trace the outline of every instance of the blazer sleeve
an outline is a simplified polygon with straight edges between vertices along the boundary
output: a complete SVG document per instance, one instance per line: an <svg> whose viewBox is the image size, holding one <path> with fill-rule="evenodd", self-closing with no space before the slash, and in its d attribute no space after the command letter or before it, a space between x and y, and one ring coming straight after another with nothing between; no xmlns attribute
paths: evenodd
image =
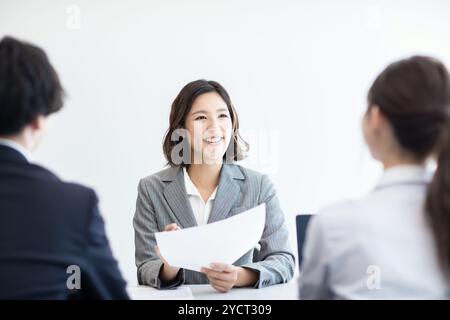
<svg viewBox="0 0 450 320"><path fill-rule="evenodd" d="M155 215L155 211L144 180L139 181L136 209L133 222L135 234L135 258L137 269L138 284L147 285L161 289L169 289L184 284L184 268L180 270L173 282L168 283L161 280L159 276L163 263L156 253L155 248L156 245L155 232L159 232Z"/></svg>
<svg viewBox="0 0 450 320"><path fill-rule="evenodd" d="M295 259L289 243L288 231L285 222L284 216L274 186L267 175L263 175L261 181L261 189L258 204L266 203L266 221L262 237L259 243L261 249L255 251L254 262L241 266L259 272L259 279L254 288L261 288L280 283L285 283L291 280L294 273L295 263Z"/></svg>
<svg viewBox="0 0 450 320"><path fill-rule="evenodd" d="M122 277L118 264L114 257L106 235L104 222L100 214L97 203L97 197L92 190L92 198L91 215L88 223L87 232L87 244L85 258L87 270L82 271L82 290L86 294L82 295L87 298L100 299L130 299L126 290L126 283Z"/></svg>
<svg viewBox="0 0 450 320"><path fill-rule="evenodd" d="M330 290L328 288L327 274L326 249L327 249L324 228L320 215L317 215L312 218L307 230L306 240L304 246L302 268L299 280L300 285L299 294L300 299L327 299L331 298Z"/></svg>

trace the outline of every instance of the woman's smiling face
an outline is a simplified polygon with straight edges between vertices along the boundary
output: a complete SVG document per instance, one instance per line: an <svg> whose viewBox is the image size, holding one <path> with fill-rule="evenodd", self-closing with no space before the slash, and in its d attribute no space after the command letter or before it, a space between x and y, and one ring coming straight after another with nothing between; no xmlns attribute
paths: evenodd
<svg viewBox="0 0 450 320"><path fill-rule="evenodd" d="M195 100L187 116L185 123L185 127L189 133L190 137L192 156L192 163L196 164L200 163L213 164L222 163L224 155L229 145L232 134L232 122L229 110L225 102L217 92L209 92L200 95Z"/></svg>

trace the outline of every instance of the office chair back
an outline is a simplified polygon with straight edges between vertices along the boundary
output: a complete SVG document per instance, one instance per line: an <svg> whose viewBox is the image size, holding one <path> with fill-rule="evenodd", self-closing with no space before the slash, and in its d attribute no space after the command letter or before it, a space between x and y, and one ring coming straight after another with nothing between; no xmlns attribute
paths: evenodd
<svg viewBox="0 0 450 320"><path fill-rule="evenodd" d="M301 270L301 266L303 258L303 251L307 228L312 216L312 214L301 214L296 216L297 241L298 255L298 260L299 270Z"/></svg>

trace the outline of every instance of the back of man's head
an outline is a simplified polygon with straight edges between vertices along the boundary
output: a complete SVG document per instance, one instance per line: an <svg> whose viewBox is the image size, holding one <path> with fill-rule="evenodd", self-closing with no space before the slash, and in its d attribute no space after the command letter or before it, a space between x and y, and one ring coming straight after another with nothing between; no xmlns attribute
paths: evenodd
<svg viewBox="0 0 450 320"><path fill-rule="evenodd" d="M14 39L10 37L4 37L0 42L0 136L11 136L19 133L29 124L36 120L37 116L47 116L62 109L64 92L56 72L50 63L45 52L41 49L31 44Z"/></svg>

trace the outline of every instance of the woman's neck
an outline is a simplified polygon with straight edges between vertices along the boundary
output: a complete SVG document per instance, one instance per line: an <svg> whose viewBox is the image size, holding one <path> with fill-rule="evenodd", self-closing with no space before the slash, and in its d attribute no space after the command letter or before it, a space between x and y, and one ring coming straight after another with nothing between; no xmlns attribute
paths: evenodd
<svg viewBox="0 0 450 320"><path fill-rule="evenodd" d="M425 160L419 159L415 156L412 155L408 153L401 153L397 154L393 154L388 157L384 157L386 158L382 160L382 165L383 163L384 170L386 170L393 167L405 165L423 165L425 164Z"/></svg>
<svg viewBox="0 0 450 320"><path fill-rule="evenodd" d="M187 169L187 171L191 180L198 189L214 190L218 186L220 177L220 173L222 168L222 162L217 164L210 165L206 164L191 164Z"/></svg>

